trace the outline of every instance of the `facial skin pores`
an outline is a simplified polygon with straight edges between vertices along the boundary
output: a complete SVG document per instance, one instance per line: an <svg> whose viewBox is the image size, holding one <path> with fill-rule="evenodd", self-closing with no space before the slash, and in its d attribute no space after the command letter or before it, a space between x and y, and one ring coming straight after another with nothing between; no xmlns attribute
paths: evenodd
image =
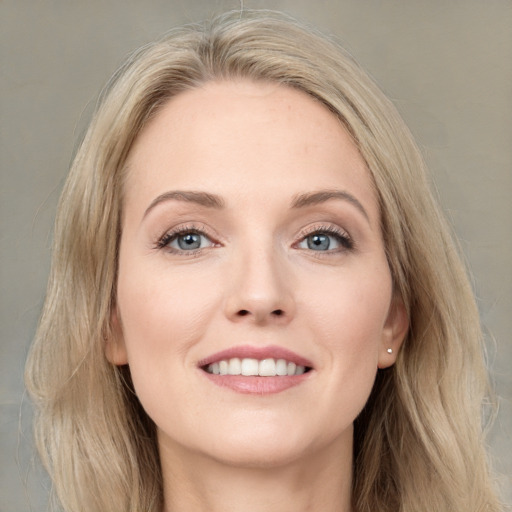
<svg viewBox="0 0 512 512"><path fill-rule="evenodd" d="M339 467L339 479L350 478L353 428L352 424L368 399L378 369L392 365L408 324L400 301L393 298L391 277L380 230L378 203L366 165L339 120L318 102L298 91L278 84L243 82L211 82L170 99L141 132L128 157L116 307L113 319L117 339L107 347L107 357L116 364L128 364L138 398L157 427L165 480L167 459L184 466L192 460L197 474L214 461L218 467L267 468L301 467L301 479L311 469Z"/></svg>

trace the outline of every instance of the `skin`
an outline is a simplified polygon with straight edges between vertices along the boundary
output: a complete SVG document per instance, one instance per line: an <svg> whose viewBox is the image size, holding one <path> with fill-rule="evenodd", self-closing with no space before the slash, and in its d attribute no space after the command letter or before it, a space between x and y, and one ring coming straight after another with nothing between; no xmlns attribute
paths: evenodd
<svg viewBox="0 0 512 512"><path fill-rule="evenodd" d="M240 81L210 83L172 98L142 131L129 155L120 252L117 305L112 321L116 335L107 345L106 355L113 364L129 364L137 396L157 427L163 474L166 511L350 511L353 422L368 399L378 369L392 365L408 326L402 302L394 296L380 228L377 199L368 170L346 130L326 108L303 93L277 84ZM212 384L197 363L215 352L242 344L256 346L278 345L312 361L313 369L299 385L274 394L244 394ZM200 251L180 251L177 238L162 238L177 227L205 232ZM161 198L168 191L198 191L218 195L224 207L216 208L174 198ZM334 198L297 208L290 205L301 195L326 190L347 193L354 199ZM353 244L330 234L328 251L309 249L312 234L334 229Z"/></svg>

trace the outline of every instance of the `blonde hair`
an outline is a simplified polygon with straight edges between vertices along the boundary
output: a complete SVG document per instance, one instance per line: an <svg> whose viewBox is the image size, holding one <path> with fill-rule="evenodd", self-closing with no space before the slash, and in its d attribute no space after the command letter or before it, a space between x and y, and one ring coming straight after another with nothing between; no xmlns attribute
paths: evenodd
<svg viewBox="0 0 512 512"><path fill-rule="evenodd" d="M128 369L111 365L104 356L104 339L110 335L110 319L116 291L117 258L121 225L123 168L133 142L146 123L171 96L213 80L251 79L277 82L303 91L330 109L347 127L367 164L379 196L382 230L395 289L402 297L410 318L410 330L393 368L379 371L370 400L355 423L353 506L356 512L481 511L496 511L500 508L491 486L483 443L481 406L487 390L480 325L471 287L449 231L430 192L423 161L409 132L394 107L353 60L334 43L282 15L269 12L228 13L209 22L172 31L162 39L137 51L119 70L108 85L73 164L61 198L55 229L53 261L47 296L36 338L27 362L26 381L38 411L35 428L38 447L65 511L159 511L162 506L162 485L154 426L143 410L133 392Z"/></svg>

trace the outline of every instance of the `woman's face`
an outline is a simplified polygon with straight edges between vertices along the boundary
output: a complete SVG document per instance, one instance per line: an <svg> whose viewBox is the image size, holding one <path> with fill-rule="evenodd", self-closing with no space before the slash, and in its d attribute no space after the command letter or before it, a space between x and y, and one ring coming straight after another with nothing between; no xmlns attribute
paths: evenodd
<svg viewBox="0 0 512 512"><path fill-rule="evenodd" d="M161 450L171 453L195 453L236 464L280 464L313 453L351 446L353 422L367 400L378 368L391 365L408 324L400 301L393 300L391 279L381 235L376 194L364 162L343 126L326 108L303 93L284 86L241 81L212 83L179 95L168 102L141 133L129 155L120 250L116 313L112 319L118 335L107 346L107 357L116 364L129 364L136 394L157 427Z"/></svg>

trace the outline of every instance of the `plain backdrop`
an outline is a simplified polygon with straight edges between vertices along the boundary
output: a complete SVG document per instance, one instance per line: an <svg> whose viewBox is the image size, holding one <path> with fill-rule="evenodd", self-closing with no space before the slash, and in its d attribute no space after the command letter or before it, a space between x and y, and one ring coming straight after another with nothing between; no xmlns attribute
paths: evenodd
<svg viewBox="0 0 512 512"><path fill-rule="evenodd" d="M512 503L512 371L512 39L512 2L508 0L245 0L245 7L284 10L334 35L358 59L393 100L415 134L429 164L443 208L451 220L472 271L481 316L486 332L490 367L499 398L499 414L488 439L497 470L501 471L505 500ZM0 351L0 511L5 512L45 511L49 483L34 454L30 431L31 409L24 392L22 373L27 351L35 330L44 295L49 266L52 225L59 194L77 143L84 131L102 85L130 51L179 24L198 21L224 10L241 7L237 1L177 0L40 0L1 0L0 5L1 180L0 185Z"/></svg>

